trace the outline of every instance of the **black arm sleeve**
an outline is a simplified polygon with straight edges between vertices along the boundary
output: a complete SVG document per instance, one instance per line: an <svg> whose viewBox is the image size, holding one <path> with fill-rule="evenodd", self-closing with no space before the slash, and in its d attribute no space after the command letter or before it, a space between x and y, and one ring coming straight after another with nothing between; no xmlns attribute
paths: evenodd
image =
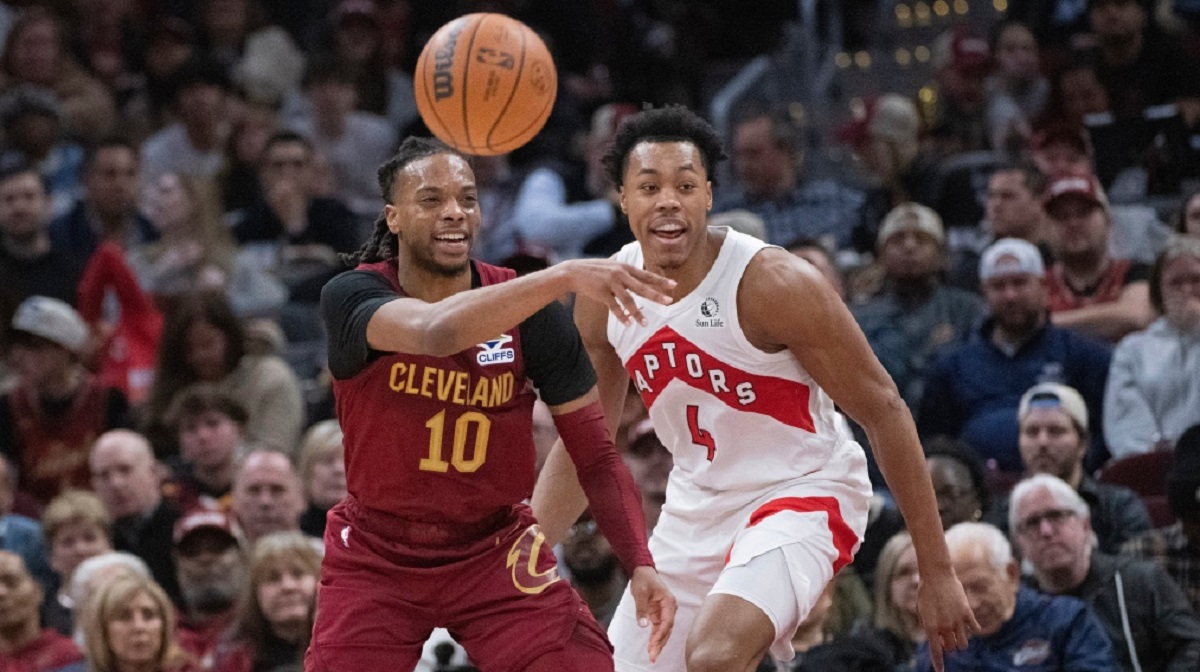
<svg viewBox="0 0 1200 672"><path fill-rule="evenodd" d="M559 301L554 301L520 324L520 333L527 376L533 382L544 402L552 406L562 404L580 398L596 384L596 376L579 334L566 308Z"/></svg>
<svg viewBox="0 0 1200 672"><path fill-rule="evenodd" d="M349 271L337 275L324 286L321 293L320 308L328 336L328 357L331 374L338 379L347 379L359 373L380 354L367 344L367 326L374 313L383 305L399 297L382 275L369 271Z"/></svg>

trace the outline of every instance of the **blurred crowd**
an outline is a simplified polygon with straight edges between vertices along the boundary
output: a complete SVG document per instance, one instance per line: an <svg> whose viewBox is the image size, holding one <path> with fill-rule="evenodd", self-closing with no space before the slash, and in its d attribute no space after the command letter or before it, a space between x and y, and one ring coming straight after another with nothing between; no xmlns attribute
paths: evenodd
<svg viewBox="0 0 1200 672"><path fill-rule="evenodd" d="M782 50L803 3L659 0L448 0L12 0L0 3L0 528L0 670L299 670L311 628L327 509L347 494L318 302L321 288L370 233L383 205L375 172L406 136L426 133L412 94L412 69L424 41L447 20L470 11L500 11L521 19L544 35L559 68L560 92L546 130L514 154L473 159L484 220L473 247L478 258L529 273L573 257L609 255L633 240L599 160L618 125L645 105L684 104L703 111L741 63ZM819 123L764 87L739 97L726 130L732 180L716 184L712 224L747 232L807 259L835 286L916 418L951 552L984 633L948 669L994 669L1072 659L1088 670L1193 670L1200 667L1200 267L1200 6L1183 0L1010 0L981 26L964 7L928 49L929 80L909 90L880 79L834 123ZM794 662L764 660L761 670L929 670L917 616L917 558L881 477L876 491L866 540L796 635ZM626 582L612 550L586 513L558 550L562 568L601 622L608 623ZM665 499L672 460L632 393L615 440L640 489L650 529ZM930 5L860 0L838 3L848 49L871 50L877 17L929 16ZM422 670L474 669L446 633L428 644ZM533 424L542 457L557 436L542 405Z"/></svg>

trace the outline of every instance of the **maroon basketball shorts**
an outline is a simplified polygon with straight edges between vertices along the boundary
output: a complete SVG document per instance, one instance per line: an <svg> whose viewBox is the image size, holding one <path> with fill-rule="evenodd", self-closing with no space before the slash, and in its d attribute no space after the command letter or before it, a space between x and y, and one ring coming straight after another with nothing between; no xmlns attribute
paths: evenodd
<svg viewBox="0 0 1200 672"><path fill-rule="evenodd" d="M426 523L418 534L405 521L347 500L330 510L324 541L326 547L312 642L305 659L306 672L391 672L412 670L419 660L425 642L435 627L445 627L482 672L527 672L533 670L608 672L612 671L611 645L579 596L567 582L559 578L553 550L543 544L543 538L528 507L522 504L499 516L490 530L461 539L453 528L430 534Z"/></svg>

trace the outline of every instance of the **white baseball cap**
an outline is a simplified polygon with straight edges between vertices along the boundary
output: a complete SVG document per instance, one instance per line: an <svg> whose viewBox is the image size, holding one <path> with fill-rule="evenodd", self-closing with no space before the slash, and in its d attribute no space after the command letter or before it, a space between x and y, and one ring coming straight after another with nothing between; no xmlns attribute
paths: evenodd
<svg viewBox="0 0 1200 672"><path fill-rule="evenodd" d="M1086 405L1080 393L1073 388L1059 383L1041 383L1029 389L1022 397L1019 404L1018 419L1023 419L1032 408L1055 408L1062 411L1074 421L1080 428L1086 431L1088 427L1088 413Z"/></svg>
<svg viewBox="0 0 1200 672"><path fill-rule="evenodd" d="M1029 274L1040 277L1044 276L1045 269L1041 254L1037 247L1025 240L1016 238L1004 238L994 243L984 251L979 266L979 276L981 281L1004 275Z"/></svg>
<svg viewBox="0 0 1200 672"><path fill-rule="evenodd" d="M82 353L88 340L89 332L87 325L77 311L68 304L58 299L44 296L31 296L22 302L15 313L12 324L13 329L46 339L76 354Z"/></svg>
<svg viewBox="0 0 1200 672"><path fill-rule="evenodd" d="M940 244L945 244L945 235L944 228L941 218L933 209L915 202L906 202L895 207L884 217L877 238L877 245L882 246L891 236L903 231L912 230L927 234Z"/></svg>

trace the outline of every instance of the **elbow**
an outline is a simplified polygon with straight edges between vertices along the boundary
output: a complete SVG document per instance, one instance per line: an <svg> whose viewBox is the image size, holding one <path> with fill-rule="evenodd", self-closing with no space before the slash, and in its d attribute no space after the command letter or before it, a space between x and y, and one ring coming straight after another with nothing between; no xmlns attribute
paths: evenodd
<svg viewBox="0 0 1200 672"><path fill-rule="evenodd" d="M460 345L457 331L447 318L436 317L429 320L420 331L421 336L418 342L418 354L437 357L445 357L450 356L464 349L468 345Z"/></svg>

